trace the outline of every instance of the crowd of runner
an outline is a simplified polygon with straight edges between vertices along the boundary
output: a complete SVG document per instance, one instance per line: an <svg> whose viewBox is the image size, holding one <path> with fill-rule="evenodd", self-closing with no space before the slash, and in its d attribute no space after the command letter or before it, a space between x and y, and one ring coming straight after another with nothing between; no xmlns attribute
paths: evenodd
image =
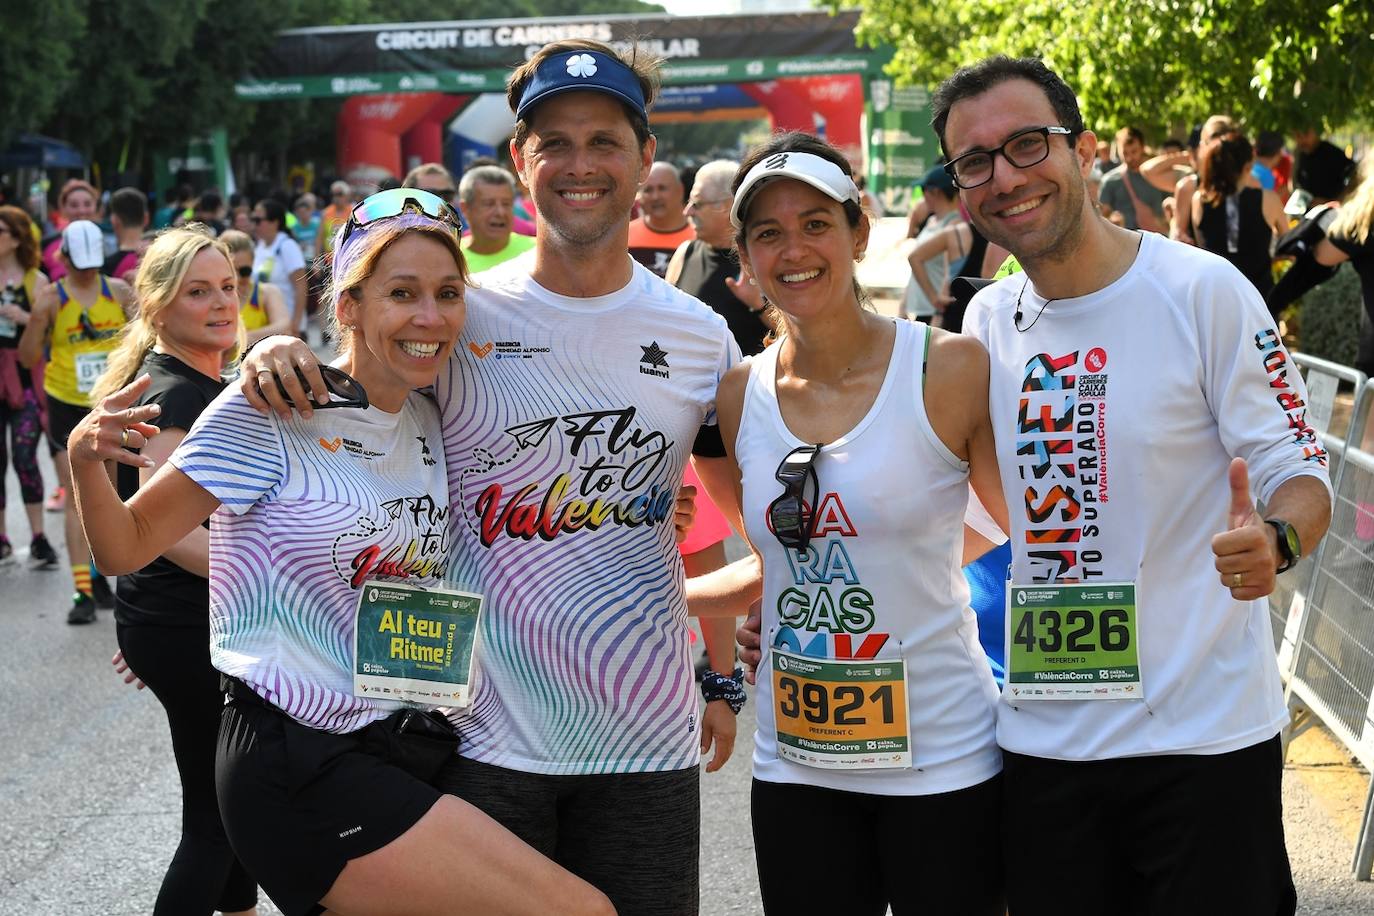
<svg viewBox="0 0 1374 916"><path fill-rule="evenodd" d="M1279 137L1248 138L1223 116L1152 156L1132 126L1104 145L1085 126L1071 88L1037 59L990 58L954 73L931 99L943 160L925 176L911 222L913 279L895 320L875 312L856 276L875 216L847 158L816 136L792 132L688 174L655 158L656 65L584 39L548 44L509 77L512 169L481 161L455 177L431 162L384 190L333 183L324 209L311 193L249 201L185 192L155 214L134 188L110 195L111 247L99 228L100 194L81 180L63 187L51 241L16 207L0 207L0 374L36 567L60 562L43 533L36 442L46 429L62 492L76 625L114 607L122 669L146 683L166 708L183 790L183 838L159 892L156 913L253 912L259 885L285 913L697 913L700 757L716 770L731 756L747 678L758 706L751 805L762 904L767 913L1294 913L1296 904L1281 822L1279 732L1287 722L1264 597L1325 532L1332 506L1326 459L1273 314L1273 242L1292 230L1279 196L1289 188L1345 205L1297 255L1309 288L1352 259L1374 304L1373 181L1356 182L1344 153L1304 132L1291 162ZM987 639L960 568L990 556L1008 599ZM338 356L322 365L310 340L311 316ZM722 546L733 528L751 549L729 564ZM971 301L958 295L958 276L989 281ZM690 617L704 634L704 659L693 658Z"/></svg>

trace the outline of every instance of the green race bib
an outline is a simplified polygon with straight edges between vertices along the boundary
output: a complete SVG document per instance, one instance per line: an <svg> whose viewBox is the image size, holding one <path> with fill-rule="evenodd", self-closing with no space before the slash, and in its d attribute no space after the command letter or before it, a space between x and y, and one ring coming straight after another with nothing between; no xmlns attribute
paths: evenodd
<svg viewBox="0 0 1374 916"><path fill-rule="evenodd" d="M470 688L482 602L481 595L443 588L424 588L396 583L366 583L361 590L355 618L354 649L354 695L361 697L402 701L430 707L465 707L470 702Z"/></svg>
<svg viewBox="0 0 1374 916"><path fill-rule="evenodd" d="M1008 668L1005 691L1016 700L1081 700L1136 699L1143 698L1137 648L1136 615L1136 588L1134 583L1099 583L1091 585L1071 584L1010 585L1007 592L1007 632Z"/></svg>

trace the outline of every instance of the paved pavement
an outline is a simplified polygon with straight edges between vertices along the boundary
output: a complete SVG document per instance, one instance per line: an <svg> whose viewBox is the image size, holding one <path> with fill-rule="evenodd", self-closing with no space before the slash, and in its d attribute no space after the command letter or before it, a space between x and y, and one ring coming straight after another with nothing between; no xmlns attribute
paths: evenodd
<svg viewBox="0 0 1374 916"><path fill-rule="evenodd" d="M108 665L115 648L113 620L107 611L90 627L69 627L64 623L70 584L66 570L32 572L23 565L28 533L12 474L7 478L7 529L19 543L20 563L0 568L0 851L0 916L59 916L148 913L179 832L179 789L162 710L151 694L126 687ZM1355 882L1348 876L1354 833L1367 782L1320 733L1309 733L1296 742L1284 788L1289 846L1298 883L1301 914L1374 914L1374 885ZM749 752L754 719L751 704L740 717L738 753L719 774L703 775L702 915L760 913L748 820ZM50 537L63 555L60 515L46 515ZM264 902L261 913L277 913Z"/></svg>

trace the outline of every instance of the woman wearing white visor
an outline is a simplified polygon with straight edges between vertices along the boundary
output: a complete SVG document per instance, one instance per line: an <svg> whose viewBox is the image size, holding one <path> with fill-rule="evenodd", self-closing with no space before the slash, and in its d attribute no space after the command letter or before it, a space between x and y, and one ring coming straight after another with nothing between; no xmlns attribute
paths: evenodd
<svg viewBox="0 0 1374 916"><path fill-rule="evenodd" d="M963 576L964 530L969 484L1004 526L1005 516L987 407L988 357L977 341L916 323L898 322L870 310L853 274L868 240L869 224L847 162L837 150L809 135L791 132L750 152L736 177L732 218L744 271L766 296L779 337L767 350L725 376L717 398L723 438L738 471L746 531L763 565L762 638L752 806L756 852L765 912L1000 914L1004 911L999 853L1000 755L995 739L996 688L981 648ZM814 858L796 855L801 841L825 849L826 880L814 881Z"/></svg>

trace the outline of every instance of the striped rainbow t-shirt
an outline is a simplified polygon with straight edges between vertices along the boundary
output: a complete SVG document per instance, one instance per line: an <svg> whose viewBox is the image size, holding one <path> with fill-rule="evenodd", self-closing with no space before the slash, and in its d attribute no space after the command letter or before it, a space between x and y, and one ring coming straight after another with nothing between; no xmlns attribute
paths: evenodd
<svg viewBox="0 0 1374 916"><path fill-rule="evenodd" d="M435 386L443 417L456 545L451 579L486 596L473 703L460 725L460 754L493 765L549 775L681 770L698 764L698 699L690 656L681 560L674 545L673 504L694 440L704 425L715 425L714 400L719 379L740 357L723 318L638 265L627 287L602 298L561 297L531 281L526 269L504 265L478 277L481 288L469 291L465 334Z"/></svg>
<svg viewBox="0 0 1374 916"><path fill-rule="evenodd" d="M215 668L242 681L302 724L338 734L355 730L401 706L396 702L354 697L351 661L354 615L361 583L374 580L438 586L448 565L451 539L444 459L436 404L424 394L412 394L399 414L347 408L318 411L309 419L265 417L253 410L234 386L210 403L169 461L222 502L211 521L210 548L211 661Z"/></svg>

